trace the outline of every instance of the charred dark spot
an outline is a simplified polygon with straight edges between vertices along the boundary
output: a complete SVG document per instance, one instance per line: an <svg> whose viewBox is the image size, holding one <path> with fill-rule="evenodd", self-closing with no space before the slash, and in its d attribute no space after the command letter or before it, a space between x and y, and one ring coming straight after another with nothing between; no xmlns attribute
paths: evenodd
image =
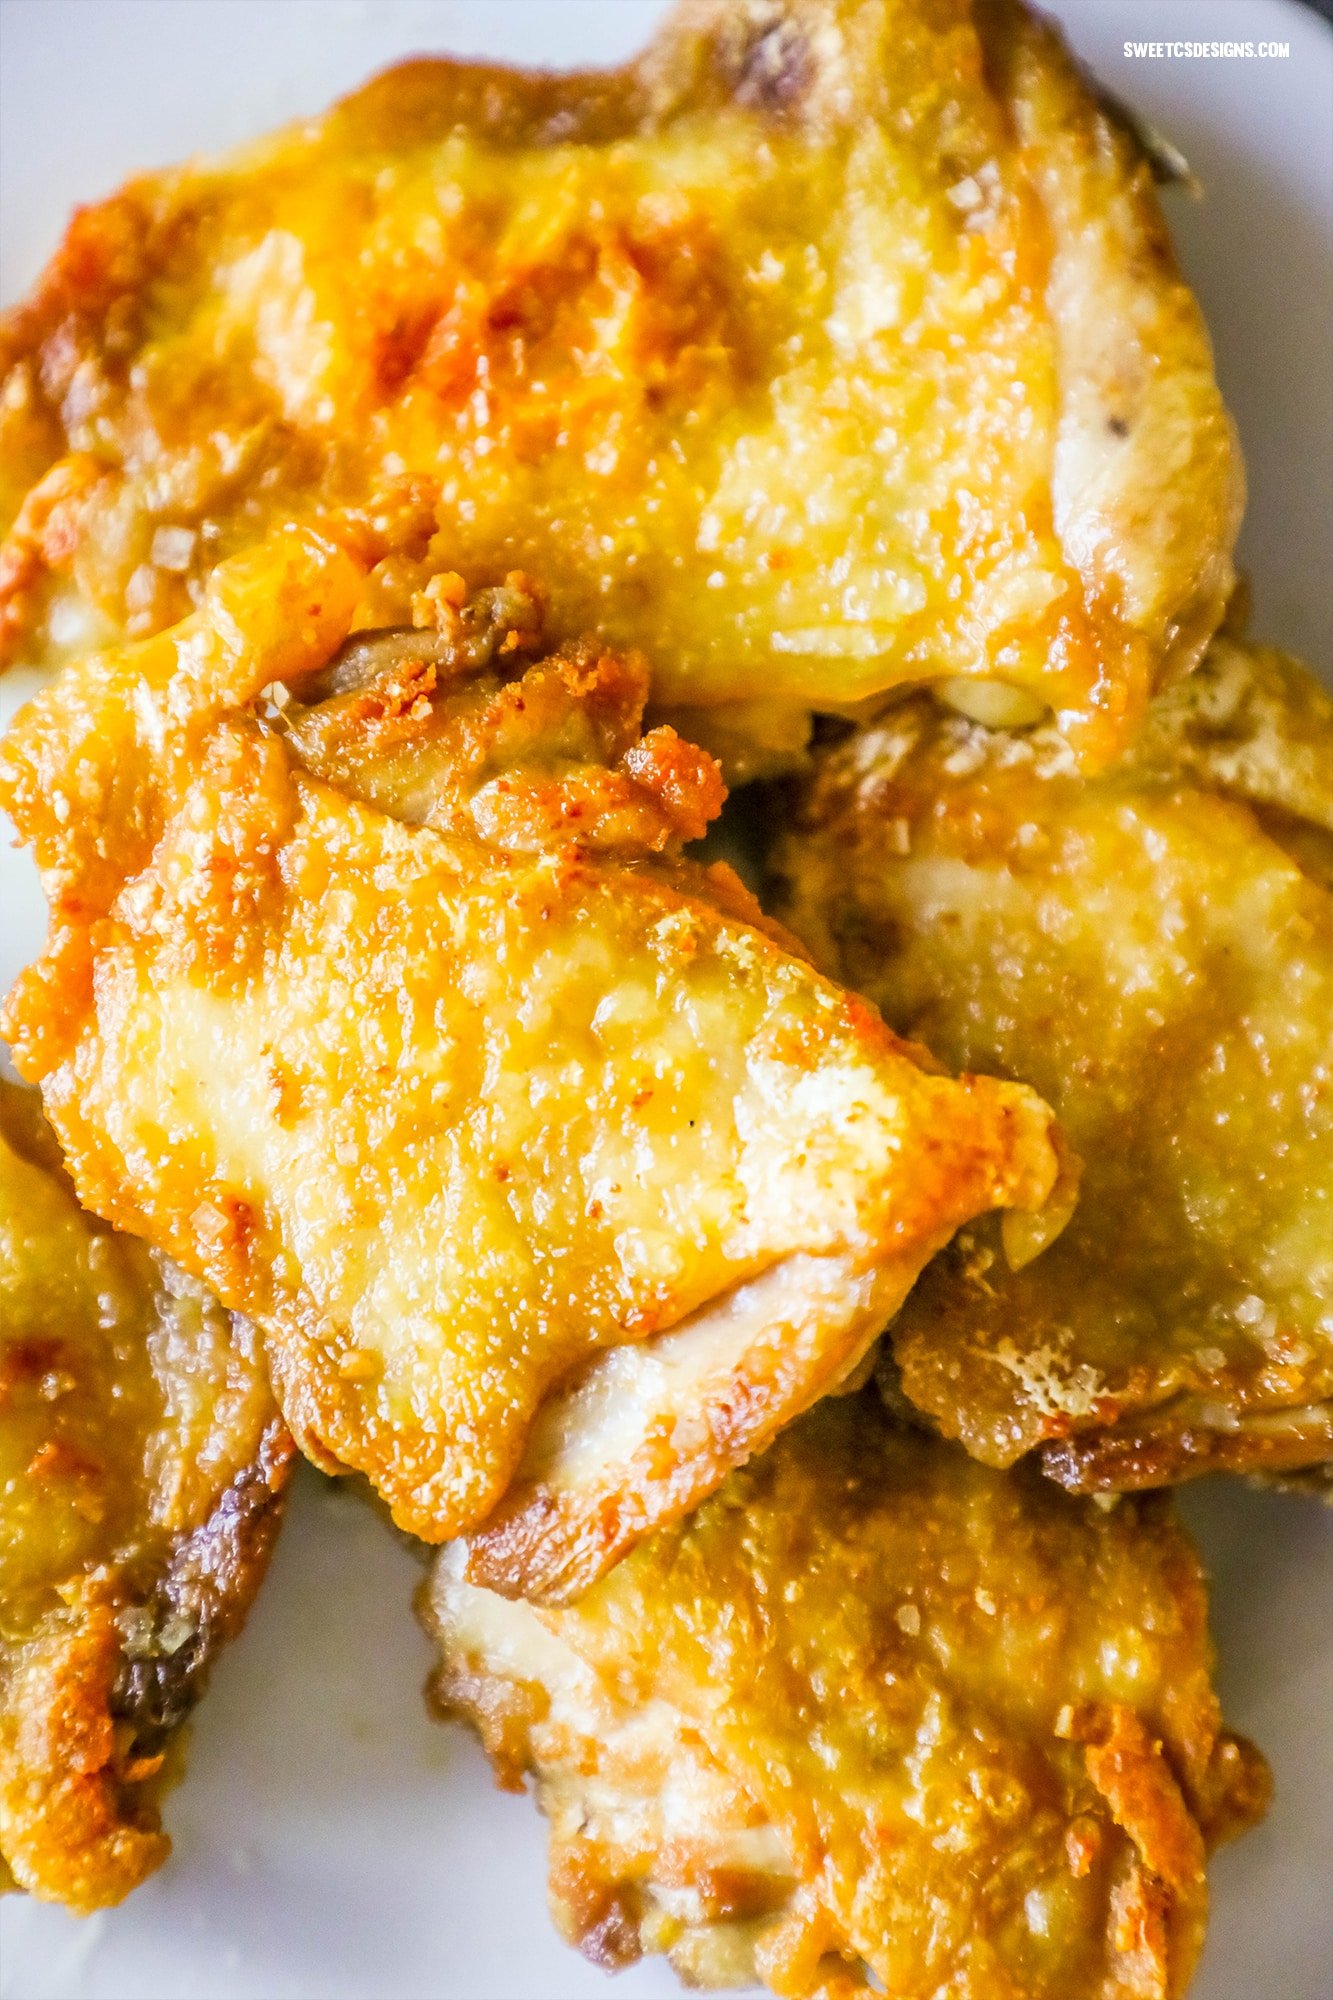
<svg viewBox="0 0 1333 2000"><path fill-rule="evenodd" d="M53 1338L31 1336L11 1340L6 1345L0 1372L0 1383L16 1386L36 1383L62 1365L64 1350L61 1342Z"/></svg>
<svg viewBox="0 0 1333 2000"><path fill-rule="evenodd" d="M404 669L436 667L439 682L482 671L500 655L533 655L542 644L544 609L537 587L516 571L502 585L476 590L457 608L445 631L399 626L358 631L345 642L330 662L301 686L302 706L312 706L337 697L365 692L386 676L400 675Z"/></svg>
<svg viewBox="0 0 1333 2000"><path fill-rule="evenodd" d="M738 102L759 110L778 111L791 109L807 92L813 79L813 61L808 39L796 23L782 15L755 26L742 46L733 89Z"/></svg>
<svg viewBox="0 0 1333 2000"><path fill-rule="evenodd" d="M157 1755L186 1718L202 1692L206 1667L212 1649L204 1630L197 1630L177 1645L168 1616L160 1605L152 1606L159 1619L146 1650L124 1658L113 1698L113 1714L133 1724L135 1754L150 1757Z"/></svg>
<svg viewBox="0 0 1333 2000"><path fill-rule="evenodd" d="M1128 421L1119 415L1111 415L1107 420L1106 428L1112 436L1121 439L1128 437L1130 428Z"/></svg>
<svg viewBox="0 0 1333 2000"><path fill-rule="evenodd" d="M432 302L408 312L401 312L388 323L376 330L371 343L371 364L374 380L382 398L391 398L400 392L404 384L420 365L439 318L439 308Z"/></svg>
<svg viewBox="0 0 1333 2000"><path fill-rule="evenodd" d="M112 1700L112 1713L133 1725L136 1754L152 1756L161 1750L201 1696L214 1653L238 1631L252 1596L255 1576L266 1562L281 1514L283 1481L292 1446L282 1425L273 1425L255 1462L245 1468L221 1497L209 1518L181 1542L157 1588L140 1608L139 1624L133 1626Z"/></svg>
<svg viewBox="0 0 1333 2000"><path fill-rule="evenodd" d="M642 1956L639 1922L632 1888L625 1884L610 1891L600 1911L579 1936L579 1949L583 1956L604 1971L615 1972L635 1962Z"/></svg>
<svg viewBox="0 0 1333 2000"><path fill-rule="evenodd" d="M811 734L811 748L825 748L845 741L856 733L856 724L844 717L828 714L818 714L813 718Z"/></svg>

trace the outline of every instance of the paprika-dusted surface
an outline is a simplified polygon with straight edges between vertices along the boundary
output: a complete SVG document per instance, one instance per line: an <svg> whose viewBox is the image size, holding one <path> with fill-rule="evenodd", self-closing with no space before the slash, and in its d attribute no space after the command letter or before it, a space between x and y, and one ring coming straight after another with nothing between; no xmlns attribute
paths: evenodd
<svg viewBox="0 0 1333 2000"><path fill-rule="evenodd" d="M872 1991L925 2000L1164 2000L1183 1991L1203 1934L1208 1847L1264 1810L1267 1777L1255 1752L1220 1730L1199 1562L1163 1497L1099 1505L1062 1494L1030 1468L999 1474L936 1438L889 1425L872 1394L827 1401L727 1484L688 1522L655 1535L574 1606L557 1610L507 1603L465 1581L461 1549L443 1551L420 1605L441 1650L435 1698L477 1728L505 1784L531 1773L550 1826L552 1915L566 1937L608 1968L660 1950L691 1985L769 1986L786 2000L837 2000Z"/></svg>
<svg viewBox="0 0 1333 2000"><path fill-rule="evenodd" d="M456 565L480 585L521 564L544 578L558 641L589 632L652 654L659 702L710 709L738 767L791 751L804 711L852 703L904 682L935 681L991 718L1056 711L1083 758L1103 761L1125 742L1159 682L1194 665L1227 600L1243 479L1201 316L1176 267L1142 144L1069 59L1056 32L1007 0L691 0L624 70L561 77L423 59L390 71L330 110L233 155L143 177L77 216L43 279L0 328L0 631L9 656L30 659L167 628L191 610L213 565L285 519L336 518L389 564Z"/></svg>

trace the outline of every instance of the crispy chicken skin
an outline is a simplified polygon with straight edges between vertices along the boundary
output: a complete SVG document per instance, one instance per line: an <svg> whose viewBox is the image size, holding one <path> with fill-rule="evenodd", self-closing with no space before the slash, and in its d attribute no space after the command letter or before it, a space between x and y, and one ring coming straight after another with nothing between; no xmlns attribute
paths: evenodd
<svg viewBox="0 0 1333 2000"><path fill-rule="evenodd" d="M965 1231L924 1277L894 1329L893 1349L907 1394L949 1434L995 1465L1041 1446L1048 1469L1073 1488L1146 1487L1215 1468L1278 1472L1333 1459L1333 702L1303 669L1277 652L1224 638L1194 677L1157 699L1134 755L1091 783L1081 781L1050 732L994 737L913 701L826 753L777 856L786 919L902 1032L919 1034L947 1061L1025 1079L1048 1095L1085 1165L1081 1196L1066 1232L1038 1261L1011 1270L985 1222Z"/></svg>
<svg viewBox="0 0 1333 2000"><path fill-rule="evenodd" d="M200 1695L214 1654L240 1628L261 1578L278 1520L291 1444L273 1403L253 1330L231 1320L195 1282L143 1244L109 1230L77 1207L34 1094L0 1078L0 1887L19 1887L82 1912L119 1901L164 1859L170 1844L160 1827L160 1799L178 1755L178 1729Z"/></svg>
<svg viewBox="0 0 1333 2000"><path fill-rule="evenodd" d="M8 1003L16 1063L43 1091L83 1201L151 1240L261 1327L286 1420L317 1462L364 1471L405 1528L431 1541L472 1531L473 1574L513 1593L575 1592L657 1521L675 1517L859 1363L928 1258L965 1222L992 1206L1041 1211L1061 1170L1049 1112L1025 1087L943 1075L865 1005L813 971L726 868L683 861L677 849L715 813L723 792L713 763L665 727L642 735L643 663L586 645L540 656L540 601L522 575L469 601L448 572L412 600L419 629L364 630L366 575L349 554L296 529L216 572L203 610L172 632L70 668L17 719L0 761L0 793L40 866L53 912L47 950Z"/></svg>
<svg viewBox="0 0 1333 2000"><path fill-rule="evenodd" d="M662 702L729 709L715 738L743 765L791 754L803 709L840 707L909 681L938 680L993 719L1056 709L1085 759L1106 759L1128 739L1156 685L1194 665L1227 600L1243 476L1199 312L1175 266L1145 159L1123 120L1101 106L1051 28L1004 0L692 0L640 60L620 72L557 77L422 59L391 71L331 110L234 155L148 176L77 216L43 280L0 328L0 615L9 656L45 657L167 628L197 604L210 568L284 519L333 518L392 573L456 564L478 585L523 564L549 585L554 640L591 632L653 655Z"/></svg>
<svg viewBox="0 0 1333 2000"><path fill-rule="evenodd" d="M573 1607L510 1604L464 1580L464 1550L442 1550L420 1606L442 1654L432 1693L443 1710L476 1726L505 1785L531 1773L551 1827L550 1896L560 1931L605 1966L664 1950L688 1982L712 1987L766 1983L785 2000L834 2000L874 1990L917 2000L1144 2000L1182 1993L1201 1941L1206 1905L1205 1850L1263 1812L1268 1778L1255 1752L1219 1729L1200 1565L1162 1497L1101 1505L1068 1497L1026 1469L997 1473L936 1438L891 1426L872 1395L827 1400L725 1485L692 1519L654 1535Z"/></svg>

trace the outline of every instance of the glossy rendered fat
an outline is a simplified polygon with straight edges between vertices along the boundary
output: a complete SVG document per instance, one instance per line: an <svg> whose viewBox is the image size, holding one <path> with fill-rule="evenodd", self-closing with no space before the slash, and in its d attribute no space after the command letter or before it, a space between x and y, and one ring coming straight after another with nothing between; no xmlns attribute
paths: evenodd
<svg viewBox="0 0 1333 2000"><path fill-rule="evenodd" d="M1163 2000L1183 1993L1203 1934L1206 1849L1262 1811L1267 1780L1255 1753L1219 1728L1200 1565L1161 1497L1099 1505L1069 1498L1030 1469L997 1474L937 1438L891 1428L871 1397L828 1400L730 1481L691 1519L650 1539L575 1605L559 1610L507 1603L466 1581L462 1548L442 1551L421 1610L441 1649L435 1698L478 1729L505 1784L530 1776L550 1825L551 1910L563 1934L606 1967L662 1951L691 1984L769 1987L789 2000L838 2000L873 1991L926 2000Z"/></svg>
<svg viewBox="0 0 1333 2000"><path fill-rule="evenodd" d="M284 520L321 515L354 530L388 574L454 565L480 584L521 563L550 588L556 639L592 631L651 652L660 702L725 710L709 725L740 767L791 751L803 711L854 703L901 682L936 681L995 720L1055 709L1085 759L1106 759L1131 733L1154 686L1193 665L1226 603L1241 499L1240 463L1198 310L1174 264L1146 159L1120 117L1101 108L1053 30L1004 0L692 0L623 72L555 78L424 59L390 72L330 111L233 156L142 178L78 217L35 292L0 329L0 626L10 656L31 657L166 628L190 610L212 565Z"/></svg>

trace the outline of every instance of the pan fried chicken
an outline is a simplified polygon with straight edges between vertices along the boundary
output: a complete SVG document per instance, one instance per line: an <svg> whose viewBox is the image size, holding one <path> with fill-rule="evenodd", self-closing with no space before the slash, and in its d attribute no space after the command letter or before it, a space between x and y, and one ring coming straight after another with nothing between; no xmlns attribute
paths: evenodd
<svg viewBox="0 0 1333 2000"><path fill-rule="evenodd" d="M527 566L548 584L555 641L593 632L653 655L659 701L722 713L707 726L740 768L791 754L804 715L929 679L990 721L1056 711L1083 759L1104 761L1126 742L1155 686L1195 665L1227 598L1243 480L1200 315L1174 264L1145 157L1121 116L1100 104L1051 29L1005 0L691 0L641 59L619 72L555 78L424 59L391 71L330 111L233 155L147 176L77 217L44 278L0 329L0 619L9 655L40 659L165 629L196 607L214 563L311 512L361 543L393 582L455 563L478 585Z"/></svg>
<svg viewBox="0 0 1333 2000"><path fill-rule="evenodd" d="M261 1328L284 1415L316 1462L365 1472L402 1526L430 1541L469 1533L473 1576L515 1594L575 1593L652 1526L686 1511L784 1424L855 1370L924 1264L960 1225L996 1205L1012 1211L1025 1254L1062 1177L1049 1111L1026 1087L948 1076L799 956L730 872L680 857L721 803L716 766L666 727L643 734L644 665L588 644L542 654L539 593L522 574L470 599L447 572L411 601L418 626L365 629L366 574L347 552L294 529L216 572L203 610L171 632L70 668L17 719L0 762L0 794L39 863L53 912L47 949L8 1002L16 1063L41 1088L83 1201L109 1221L144 1235Z"/></svg>
<svg viewBox="0 0 1333 2000"><path fill-rule="evenodd" d="M866 1396L828 1400L726 1484L690 1521L659 1531L574 1606L555 1608L508 1602L466 1580L463 1548L442 1550L421 1607L442 1654L433 1689L441 1708L474 1724L506 1785L531 1773L550 1826L550 1900L561 1933L606 1967L663 1951L690 1985L767 1985L787 2000L838 2000L874 1991L927 2000L1163 2000L1183 1992L1204 1931L1206 1849L1263 1812L1267 1775L1253 1750L1219 1730L1200 1565L1163 1498L1119 1500L1110 1509L1066 1496L1025 1468L999 1474L938 1439L893 1427Z"/></svg>
<svg viewBox="0 0 1333 2000"><path fill-rule="evenodd" d="M1225 639L1193 678L1157 699L1135 753L1095 781L1083 782L1050 732L994 737L913 701L827 752L778 855L788 921L901 1032L919 1035L947 1061L1028 1080L1051 1100L1085 1165L1081 1196L1065 1234L1037 1261L1011 1269L984 1220L968 1228L923 1278L893 1330L893 1355L909 1398L993 1465L1040 1447L1049 1472L1076 1489L1150 1486L1212 1469L1281 1473L1333 1458L1333 701L1301 667L1278 652Z"/></svg>
<svg viewBox="0 0 1333 2000"><path fill-rule="evenodd" d="M113 1232L80 1210L59 1167L59 1155L33 1094L0 1078L0 1888L18 1887L83 1912L118 1901L163 1860L170 1844L160 1825L160 1798L179 1754L176 1740L218 1650L240 1627L264 1571L292 1447L271 1398L253 1330L229 1318L194 1281L146 1246Z"/></svg>

